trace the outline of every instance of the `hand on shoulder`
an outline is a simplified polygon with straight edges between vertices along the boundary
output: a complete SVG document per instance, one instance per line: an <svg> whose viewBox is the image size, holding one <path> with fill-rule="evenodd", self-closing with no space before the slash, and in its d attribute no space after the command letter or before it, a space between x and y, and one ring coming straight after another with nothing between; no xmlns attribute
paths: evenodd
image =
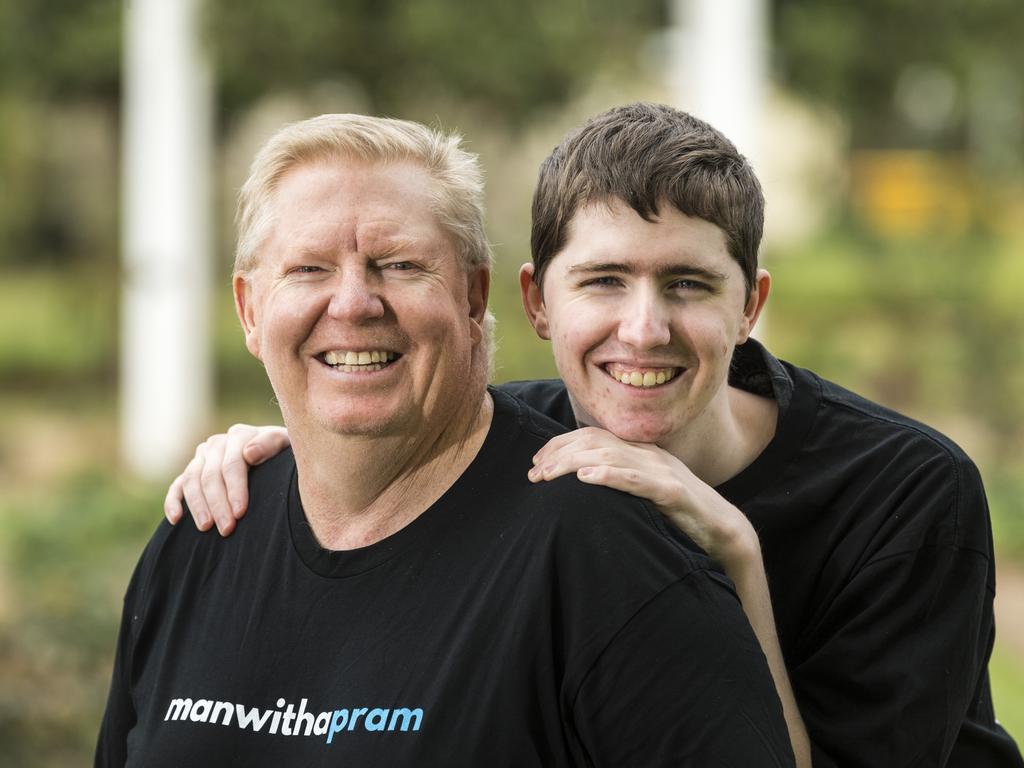
<svg viewBox="0 0 1024 768"><path fill-rule="evenodd" d="M248 507L248 471L250 467L258 465L284 450L290 443L287 431L284 427L235 424L225 433L213 435L197 447L195 454L182 473L171 484L165 497L164 512L169 522L176 524L183 516L183 501L187 504L197 528L204 531L215 525L222 536L229 535Z"/></svg>
<svg viewBox="0 0 1024 768"><path fill-rule="evenodd" d="M675 525L710 555L727 567L738 566L760 555L756 532L743 513L696 476L681 460L655 445L623 441L605 429L586 427L552 438L534 457L534 466L528 474L532 482L539 482L574 473L582 482L610 487L648 500Z"/></svg>

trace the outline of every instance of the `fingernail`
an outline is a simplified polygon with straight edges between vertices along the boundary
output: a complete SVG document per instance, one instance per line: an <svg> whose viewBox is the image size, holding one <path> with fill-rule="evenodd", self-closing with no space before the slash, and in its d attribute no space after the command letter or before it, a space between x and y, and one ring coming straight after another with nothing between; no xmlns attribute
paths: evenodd
<svg viewBox="0 0 1024 768"><path fill-rule="evenodd" d="M577 475L582 478L587 477L593 475L594 471L592 467L584 467L579 469Z"/></svg>

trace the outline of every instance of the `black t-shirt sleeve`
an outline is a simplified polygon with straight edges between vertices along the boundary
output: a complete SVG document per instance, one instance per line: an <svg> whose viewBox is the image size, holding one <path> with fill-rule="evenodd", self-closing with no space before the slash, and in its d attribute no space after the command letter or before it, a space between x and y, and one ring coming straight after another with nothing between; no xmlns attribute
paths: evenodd
<svg viewBox="0 0 1024 768"><path fill-rule="evenodd" d="M815 768L873 766L945 765L983 671L993 641L991 562L986 546L988 517L983 488L972 463L946 464L952 471L945 481L932 475L913 478L893 489L904 496L903 503L893 505L892 524L908 523L858 569L838 593L825 602L806 634L813 646L791 672L802 714L812 724L813 760Z"/></svg>
<svg viewBox="0 0 1024 768"><path fill-rule="evenodd" d="M829 638L796 671L803 682L799 692L800 706L818 724L814 737L814 766L876 766L943 765L959 729L990 641L989 633L978 628L991 628L991 595L985 595L986 561L975 552L944 547L930 547L921 551L899 555L866 566L834 603L826 620L835 623Z"/></svg>
<svg viewBox="0 0 1024 768"><path fill-rule="evenodd" d="M121 619L109 692L97 742L94 763L97 768L111 766L124 766L127 761L127 735L136 722L136 712L132 701L129 677L130 661L132 652L134 623L137 619L135 605L135 595L145 559L144 555L130 582L124 598Z"/></svg>
<svg viewBox="0 0 1024 768"><path fill-rule="evenodd" d="M156 560L171 531L177 530L162 519L143 552L132 575L125 593L108 698L100 728L94 761L96 767L124 766L128 758L127 746L128 734L137 723L137 714L133 698L131 674L138 629L143 617L145 598Z"/></svg>
<svg viewBox="0 0 1024 768"><path fill-rule="evenodd" d="M130 638L131 613L126 604L123 612L110 688L97 743L94 763L97 768L111 766L125 766L127 759L127 734L135 722L135 714L131 702L125 672L125 657Z"/></svg>
<svg viewBox="0 0 1024 768"><path fill-rule="evenodd" d="M793 758L779 700L758 644L733 594L715 575L697 570L663 590L636 613L607 646L583 680L573 706L572 721L587 754L582 759L595 766L732 766L746 768L793 765Z"/></svg>

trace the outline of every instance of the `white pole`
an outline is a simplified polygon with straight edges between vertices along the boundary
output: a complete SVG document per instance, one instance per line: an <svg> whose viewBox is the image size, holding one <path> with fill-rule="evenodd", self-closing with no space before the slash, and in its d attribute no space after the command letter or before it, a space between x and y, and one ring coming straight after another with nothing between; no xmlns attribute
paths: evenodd
<svg viewBox="0 0 1024 768"><path fill-rule="evenodd" d="M178 466L205 423L211 397L207 323L210 259L208 174L210 170L211 82L198 43L198 0L125 0L122 239L123 269L121 332L121 451L128 467L148 478L162 478Z"/></svg>
<svg viewBox="0 0 1024 768"><path fill-rule="evenodd" d="M767 79L767 0L672 0L673 31L672 38L672 68L670 83L679 107L710 123L724 133L752 163L756 171L761 153L760 141L765 84Z"/></svg>
<svg viewBox="0 0 1024 768"><path fill-rule="evenodd" d="M763 166L764 103L767 80L768 37L767 0L672 0L671 69L669 80L677 106L708 122L723 133L751 163L756 174ZM753 335L764 342L769 332L768 312L763 312Z"/></svg>

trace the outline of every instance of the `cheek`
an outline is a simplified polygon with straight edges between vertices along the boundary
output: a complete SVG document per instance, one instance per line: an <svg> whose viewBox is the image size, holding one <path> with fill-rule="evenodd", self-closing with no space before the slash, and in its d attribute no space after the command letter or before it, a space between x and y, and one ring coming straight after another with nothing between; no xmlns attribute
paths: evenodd
<svg viewBox="0 0 1024 768"><path fill-rule="evenodd" d="M734 319L719 313L710 312L691 318L687 325L687 333L695 349L708 360L724 359L727 364L732 353L738 332L738 324Z"/></svg>
<svg viewBox="0 0 1024 768"><path fill-rule="evenodd" d="M553 332L551 338L552 350L556 365L563 379L578 381L585 363L583 359L589 346L586 339L582 338L571 329L560 329Z"/></svg>
<svg viewBox="0 0 1024 768"><path fill-rule="evenodd" d="M564 363L570 365L582 365L584 356L608 336L608 314L583 302L563 307L559 313L549 317L553 353L560 367Z"/></svg>
<svg viewBox="0 0 1024 768"><path fill-rule="evenodd" d="M265 336L280 343L297 338L305 328L307 332L315 324L314 313L297 302L279 302L268 311L264 319Z"/></svg>

